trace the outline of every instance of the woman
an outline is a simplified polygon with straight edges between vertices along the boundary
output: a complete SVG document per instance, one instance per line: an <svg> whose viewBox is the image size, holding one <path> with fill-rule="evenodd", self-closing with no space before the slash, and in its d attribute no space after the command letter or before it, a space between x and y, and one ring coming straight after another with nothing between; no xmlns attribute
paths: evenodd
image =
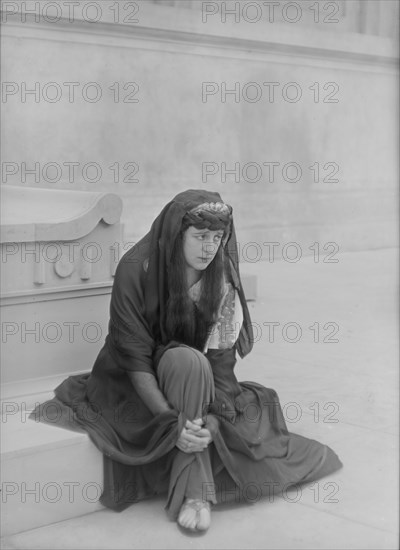
<svg viewBox="0 0 400 550"><path fill-rule="evenodd" d="M73 410L73 424L85 429L104 456L104 486L101 503L118 511L141 499L164 492L168 494L166 508L170 517L181 527L193 531L206 531L210 525L211 506L221 502L254 500L255 496L279 494L290 485L313 481L340 468L342 464L334 452L326 446L298 435L288 433L277 395L274 391L252 382L238 382L234 373L237 352L242 359L251 351L253 342L251 322L240 279L236 241L231 207L225 204L218 193L201 190L189 190L179 194L165 206L146 236L123 256L117 268L111 299L109 333L90 374L69 377L55 391L55 400L67 415ZM42 406L33 414L44 419Z"/></svg>

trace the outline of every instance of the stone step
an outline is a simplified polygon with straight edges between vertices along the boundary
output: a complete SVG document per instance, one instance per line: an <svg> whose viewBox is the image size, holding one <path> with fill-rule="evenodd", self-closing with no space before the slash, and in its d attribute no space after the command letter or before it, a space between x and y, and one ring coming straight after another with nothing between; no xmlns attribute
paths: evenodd
<svg viewBox="0 0 400 550"><path fill-rule="evenodd" d="M77 432L42 423L29 419L29 414L37 404L52 398L54 394L53 390L67 377L75 372L61 375L37 378L2 385L1 400L1 473L2 503L2 532L7 536L86 514L103 508L98 501L102 488L103 478L102 455L90 440L86 433Z"/></svg>
<svg viewBox="0 0 400 550"><path fill-rule="evenodd" d="M83 374L91 369L85 369L85 370L66 372L57 375L32 378L13 382L3 383L1 386L1 409L0 413L1 417L9 417L22 410L21 416L25 410L25 417L29 416L29 412L34 408L36 404L41 403L52 398L54 394L53 390L64 380L71 375Z"/></svg>
<svg viewBox="0 0 400 550"><path fill-rule="evenodd" d="M28 419L29 411L20 409L18 414L2 415L1 468L2 508L2 531L4 536L10 535L80 516L103 508L98 501L102 490L103 479L102 456L86 434L41 423Z"/></svg>

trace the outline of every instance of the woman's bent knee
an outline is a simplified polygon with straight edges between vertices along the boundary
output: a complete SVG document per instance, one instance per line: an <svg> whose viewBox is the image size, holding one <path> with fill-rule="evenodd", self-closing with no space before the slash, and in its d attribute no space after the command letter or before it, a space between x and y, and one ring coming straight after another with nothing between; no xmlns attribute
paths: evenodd
<svg viewBox="0 0 400 550"><path fill-rule="evenodd" d="M161 358L158 367L158 371L159 373L167 367L169 372L172 370L176 371L183 376L194 371L202 371L205 375L212 374L211 367L207 359L199 350L186 346L179 346L181 347L172 348L166 351Z"/></svg>
<svg viewBox="0 0 400 550"><path fill-rule="evenodd" d="M174 397L171 402L175 402L177 397L180 403L188 400L194 400L195 396L204 401L211 402L214 394L214 383L212 370L209 361L200 351L183 345L182 347L172 348L166 351L160 360L157 371L158 380L162 391L171 398L172 393Z"/></svg>

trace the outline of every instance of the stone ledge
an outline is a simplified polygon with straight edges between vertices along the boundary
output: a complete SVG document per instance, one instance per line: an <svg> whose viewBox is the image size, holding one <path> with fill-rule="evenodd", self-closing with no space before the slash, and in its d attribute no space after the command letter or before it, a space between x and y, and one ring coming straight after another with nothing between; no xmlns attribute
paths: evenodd
<svg viewBox="0 0 400 550"><path fill-rule="evenodd" d="M2 460L9 460L39 452L45 452L55 446L62 447L79 444L89 436L84 432L74 431L47 424L29 419L29 410L20 409L17 413L12 415L3 413L2 418L3 426L1 444L2 449L1 454Z"/></svg>
<svg viewBox="0 0 400 550"><path fill-rule="evenodd" d="M1 410L0 417L3 424L9 416L11 418L18 417L23 421L26 420L29 413L38 403L42 403L54 397L54 389L70 376L90 372L90 364L86 370L78 370L55 375L43 376L35 378L28 378L11 382L6 382L1 384Z"/></svg>
<svg viewBox="0 0 400 550"><path fill-rule="evenodd" d="M99 510L103 507L98 500L103 484L103 456L90 440L86 433L80 433L43 424L27 419L25 423L17 416L3 425L2 436L4 442L1 455L1 480L3 492L2 501L2 535L10 535L79 516Z"/></svg>
<svg viewBox="0 0 400 550"><path fill-rule="evenodd" d="M102 18L97 22L90 22L84 19L81 13L75 13L73 22L69 21L69 11L65 5L61 7L62 14L59 21L52 23L47 21L42 17L35 21L35 15L26 14L26 20L22 20L23 9L19 10L16 14L7 16L7 20L3 25L3 35L20 36L18 29L42 29L67 33L81 32L90 35L128 36L133 39L146 39L170 42L222 47L237 50L256 51L317 58L327 58L351 61L360 61L376 64L397 65L398 51L396 41L389 38L350 32L342 32L290 26L281 23L265 24L238 24L234 22L208 21L203 24L201 10L172 10L168 6L140 3L137 23L114 22L114 12L110 9L114 2L102 0Z"/></svg>
<svg viewBox="0 0 400 550"><path fill-rule="evenodd" d="M72 285L61 288L57 287L41 289L27 290L23 291L5 292L0 295L0 307L18 304L45 302L55 300L60 300L76 298L81 298L90 296L107 295L111 294L113 281L105 282L91 283L84 285Z"/></svg>

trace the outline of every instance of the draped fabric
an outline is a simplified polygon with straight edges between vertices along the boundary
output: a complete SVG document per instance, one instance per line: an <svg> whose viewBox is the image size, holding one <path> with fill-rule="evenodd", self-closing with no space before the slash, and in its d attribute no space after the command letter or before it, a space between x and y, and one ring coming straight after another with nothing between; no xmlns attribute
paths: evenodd
<svg viewBox="0 0 400 550"><path fill-rule="evenodd" d="M168 297L167 277L174 243L186 213L204 202L223 202L219 194L202 190L189 190L178 195L166 205L153 223L148 234L124 255L117 267L111 298L109 332L90 374L71 376L55 389L54 399L38 406L31 415L33 419L87 432L94 443L104 456L104 490L101 500L106 506L119 510L136 501L166 490L177 451L176 443L186 421L185 412L173 410L154 416L139 396L128 375L128 371L140 371L150 373L157 377L157 366L165 350L178 347L183 343L168 340L166 305ZM318 442L288 432L276 392L254 382L239 382L234 373L237 352L242 359L251 351L253 343L251 321L240 278L235 230L232 222L229 233L223 244L230 271L227 275L240 301L243 319L239 335L232 348L209 349L205 355L211 366L215 385L215 400L204 405L204 417L213 436L213 442L210 446L210 457L220 501L226 500L226 491L238 490L244 500L253 498L242 490L252 484L266 494L273 488L274 493L291 484L314 480L338 469L342 464L332 449Z"/></svg>

